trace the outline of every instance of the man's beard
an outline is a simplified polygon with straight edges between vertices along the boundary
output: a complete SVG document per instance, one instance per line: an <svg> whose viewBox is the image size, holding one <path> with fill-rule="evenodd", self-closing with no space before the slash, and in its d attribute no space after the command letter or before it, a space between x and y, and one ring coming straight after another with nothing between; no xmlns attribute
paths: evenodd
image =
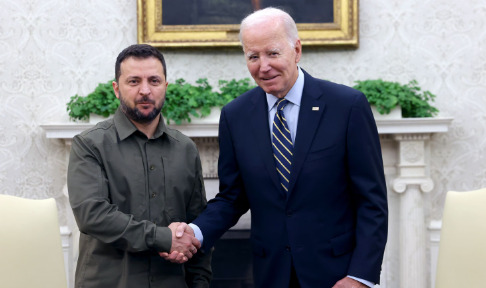
<svg viewBox="0 0 486 288"><path fill-rule="evenodd" d="M140 110L136 106L140 102L153 104L155 105L155 101L149 99L145 96L140 100L135 102L135 106L132 108L128 106L123 97L120 91L119 93L119 97L121 109L124 114L130 119L135 122L143 124L152 122L160 113L164 104L164 102L161 103L160 107L155 106L154 109L147 115L142 114Z"/></svg>

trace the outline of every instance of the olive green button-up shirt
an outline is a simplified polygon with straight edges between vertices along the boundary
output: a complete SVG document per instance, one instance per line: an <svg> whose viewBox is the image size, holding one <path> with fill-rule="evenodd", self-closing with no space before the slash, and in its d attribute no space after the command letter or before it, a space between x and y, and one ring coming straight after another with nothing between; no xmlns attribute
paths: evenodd
<svg viewBox="0 0 486 288"><path fill-rule="evenodd" d="M149 139L135 127L119 109L112 119L101 122L73 138L68 170L68 189L70 203L81 234L80 239L80 252L76 272L75 287L208 287L211 276L210 260L211 254L198 252L190 261L183 265L171 263L160 257L157 253L171 251L172 233L167 226L174 221L191 222L205 208L206 200L200 158L194 142L178 131L167 128L161 119L153 138Z"/></svg>

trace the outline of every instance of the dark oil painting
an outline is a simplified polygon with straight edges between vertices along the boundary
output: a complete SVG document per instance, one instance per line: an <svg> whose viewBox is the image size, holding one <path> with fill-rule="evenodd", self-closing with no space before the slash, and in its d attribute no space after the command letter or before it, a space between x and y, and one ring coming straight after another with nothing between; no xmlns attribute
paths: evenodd
<svg viewBox="0 0 486 288"><path fill-rule="evenodd" d="M253 11L267 7L274 7L279 8L289 13L297 23L333 23L333 0L162 0L162 25L217 25L240 24L241 20Z"/></svg>

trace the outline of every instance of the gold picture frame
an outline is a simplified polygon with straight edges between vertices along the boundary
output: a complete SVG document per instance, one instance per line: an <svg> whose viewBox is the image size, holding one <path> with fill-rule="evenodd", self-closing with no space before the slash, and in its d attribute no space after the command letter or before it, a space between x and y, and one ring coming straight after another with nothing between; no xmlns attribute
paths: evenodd
<svg viewBox="0 0 486 288"><path fill-rule="evenodd" d="M235 47L240 46L238 38L239 28L239 24L209 25L162 25L163 0L137 0L138 28L138 43L145 43L157 47ZM357 48L359 44L358 33L358 5L359 0L332 0L333 18L333 22L321 23L297 23L299 34L301 41L304 46L336 46Z"/></svg>

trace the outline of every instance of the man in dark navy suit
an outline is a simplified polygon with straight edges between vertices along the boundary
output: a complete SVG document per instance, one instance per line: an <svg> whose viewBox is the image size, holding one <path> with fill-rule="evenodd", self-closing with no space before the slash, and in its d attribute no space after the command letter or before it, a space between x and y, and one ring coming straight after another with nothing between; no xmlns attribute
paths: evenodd
<svg viewBox="0 0 486 288"><path fill-rule="evenodd" d="M241 215L251 209L251 242L254 255L254 279L256 287L326 287L371 287L379 282L382 262L387 236L387 199L380 143L375 122L368 102L361 92L345 86L314 78L297 65L302 55L302 48L295 23L287 13L275 8L267 8L253 13L242 21L240 36L249 72L259 86L240 96L222 109L219 128L219 167L220 191L191 225L182 224L178 227L180 236L183 231L195 234L203 244L203 249L209 249L223 233L236 224ZM164 256L173 261L180 260L176 252ZM277 106L280 113L276 119Z"/></svg>

